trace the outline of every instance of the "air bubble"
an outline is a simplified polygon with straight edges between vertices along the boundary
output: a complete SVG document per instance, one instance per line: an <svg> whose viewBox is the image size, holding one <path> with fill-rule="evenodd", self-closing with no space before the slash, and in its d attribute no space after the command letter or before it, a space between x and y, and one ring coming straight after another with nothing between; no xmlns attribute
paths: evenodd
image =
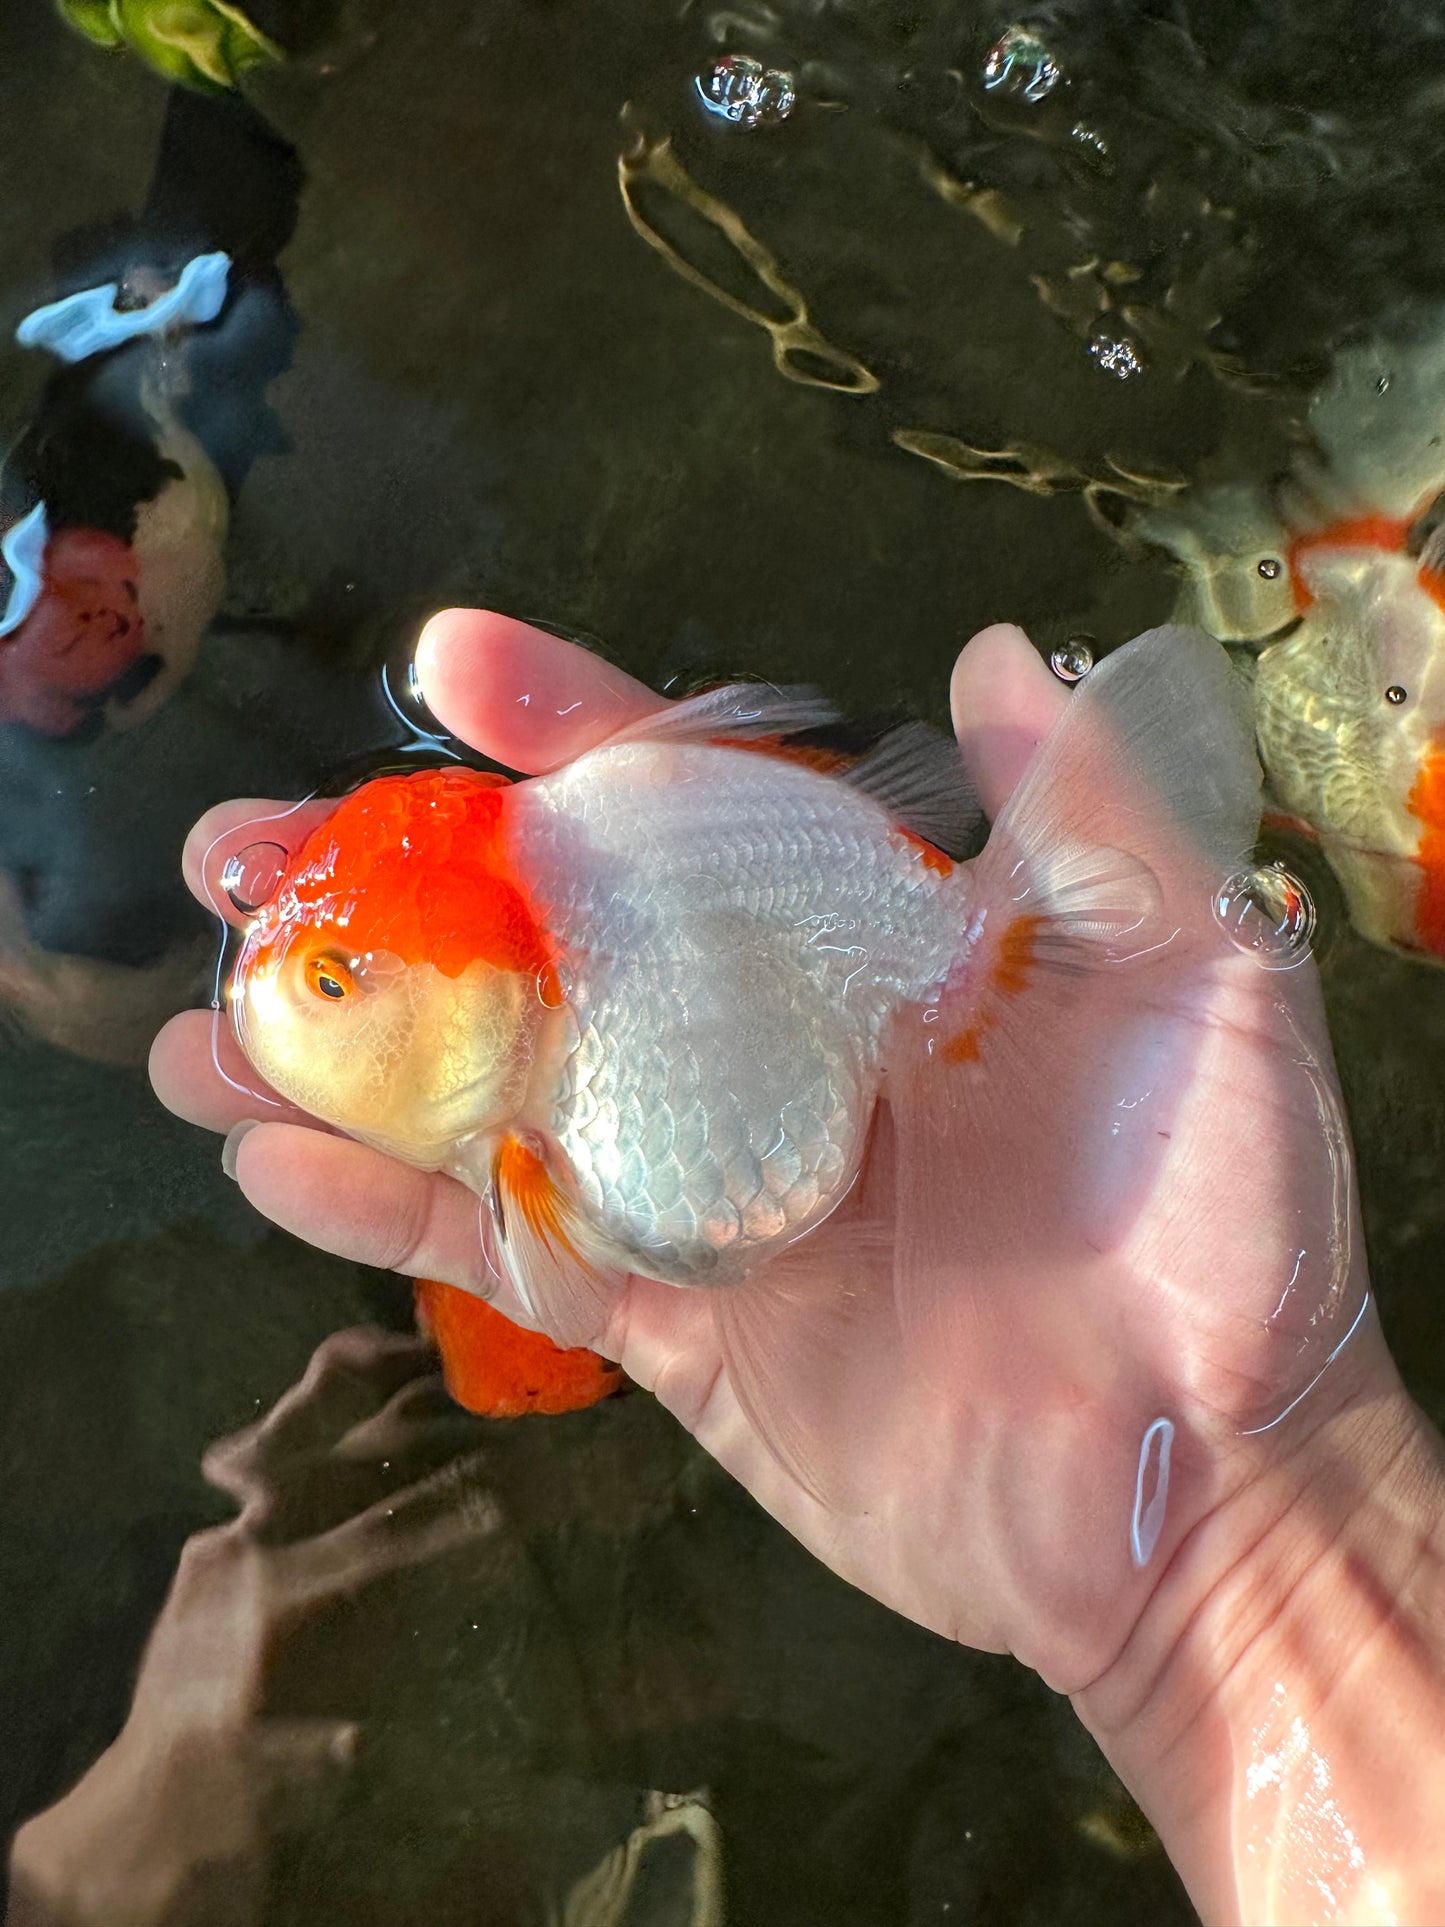
<svg viewBox="0 0 1445 1927"><path fill-rule="evenodd" d="M983 67L983 85L988 91L1032 104L1040 103L1053 92L1063 78L1062 69L1036 30L1017 24L1008 28L989 50Z"/></svg>
<svg viewBox="0 0 1445 1927"><path fill-rule="evenodd" d="M1267 557L1260 560L1257 566L1257 572L1261 578L1270 582L1278 579L1282 572L1282 564L1279 559L1272 557Z"/></svg>
<svg viewBox="0 0 1445 1927"><path fill-rule="evenodd" d="M1391 384L1391 376L1387 373L1383 373L1376 379L1375 388L1377 393L1383 395L1388 392Z"/></svg>
<svg viewBox="0 0 1445 1927"><path fill-rule="evenodd" d="M1094 161L1106 163L1110 160L1110 151L1107 142L1097 130L1081 122L1071 128L1070 137L1088 158Z"/></svg>
<svg viewBox="0 0 1445 1927"><path fill-rule="evenodd" d="M714 116L745 129L783 122L792 112L797 100L794 78L786 71L765 69L760 62L742 54L724 54L709 64L694 80L703 107Z"/></svg>
<svg viewBox="0 0 1445 1927"><path fill-rule="evenodd" d="M1289 969L1307 958L1316 923L1315 905L1304 885L1278 860L1238 871L1221 887L1213 903L1216 920L1238 947L1254 956L1264 969Z"/></svg>
<svg viewBox="0 0 1445 1927"><path fill-rule="evenodd" d="M1101 332L1093 337L1089 344L1089 353L1098 367L1120 381L1132 380L1144 371L1145 364L1135 345L1128 337Z"/></svg>
<svg viewBox="0 0 1445 1927"><path fill-rule="evenodd" d="M1070 684L1077 683L1085 677L1094 666L1094 658L1089 639L1080 636L1070 637L1066 643L1054 649L1050 656L1050 668L1059 679Z"/></svg>
<svg viewBox="0 0 1445 1927"><path fill-rule="evenodd" d="M235 910L249 917L262 909L276 894L288 861L288 852L284 846L271 842L258 842L247 846L227 860L221 875L221 887Z"/></svg>
<svg viewBox="0 0 1445 1927"><path fill-rule="evenodd" d="M1403 685L1391 685L1385 691L1386 699L1391 705L1398 706L1404 704L1408 698L1408 692Z"/></svg>

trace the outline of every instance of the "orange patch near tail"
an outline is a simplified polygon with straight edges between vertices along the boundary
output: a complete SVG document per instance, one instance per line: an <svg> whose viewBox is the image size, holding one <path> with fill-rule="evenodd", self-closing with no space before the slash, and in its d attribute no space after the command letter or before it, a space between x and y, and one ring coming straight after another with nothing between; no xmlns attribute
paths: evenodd
<svg viewBox="0 0 1445 1927"><path fill-rule="evenodd" d="M1288 559L1296 613L1303 614L1313 603L1314 597L1300 576L1300 565L1310 553L1331 549L1376 549L1390 554L1405 550L1415 517L1395 518L1373 513L1339 521L1317 531L1299 537L1289 546Z"/></svg>
<svg viewBox="0 0 1445 1927"><path fill-rule="evenodd" d="M1445 958L1445 742L1437 737L1422 761L1418 775L1406 802L1410 812L1424 825L1414 858L1423 873L1416 913L1416 935L1423 948Z"/></svg>
<svg viewBox="0 0 1445 1927"><path fill-rule="evenodd" d="M436 1280L418 1279L413 1286L418 1323L439 1347L447 1389L457 1402L473 1413L490 1418L514 1418L532 1413L557 1414L588 1408L618 1391L624 1374L587 1349L561 1349L543 1334L521 1328L475 1295Z"/></svg>
<svg viewBox="0 0 1445 1927"><path fill-rule="evenodd" d="M921 835L906 828L899 828L898 833L916 852L926 868L943 877L950 875L956 866L953 859Z"/></svg>
<svg viewBox="0 0 1445 1927"><path fill-rule="evenodd" d="M989 992L995 991L1006 997L1016 997L1028 987L1038 963L1037 942L1045 920L1039 915L1029 914L1014 918L1005 928L990 966L972 1023L944 1043L942 1054L945 1062L960 1064L978 1061L983 1038L997 1022L997 1011L989 1002Z"/></svg>
<svg viewBox="0 0 1445 1927"><path fill-rule="evenodd" d="M798 744L780 735L737 738L724 735L708 739L712 746L751 752L802 765L822 774L833 775L845 772L859 759L845 752L815 745Z"/></svg>

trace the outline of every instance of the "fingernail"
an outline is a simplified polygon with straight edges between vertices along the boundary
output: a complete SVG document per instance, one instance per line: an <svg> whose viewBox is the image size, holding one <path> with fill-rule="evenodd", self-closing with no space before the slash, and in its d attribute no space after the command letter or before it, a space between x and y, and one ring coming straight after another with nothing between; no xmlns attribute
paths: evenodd
<svg viewBox="0 0 1445 1927"><path fill-rule="evenodd" d="M223 1173L234 1182L237 1178L237 1163L239 1147L245 1135L255 1128L261 1120L241 1120L234 1125L226 1136L222 1149L221 1162Z"/></svg>

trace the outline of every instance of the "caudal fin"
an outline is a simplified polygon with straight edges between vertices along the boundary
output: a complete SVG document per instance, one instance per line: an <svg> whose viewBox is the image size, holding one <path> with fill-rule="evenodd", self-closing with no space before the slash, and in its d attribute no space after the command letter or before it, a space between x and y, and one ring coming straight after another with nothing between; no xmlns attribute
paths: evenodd
<svg viewBox="0 0 1445 1927"><path fill-rule="evenodd" d="M1113 654L1087 676L998 820L984 852L961 879L966 935L950 980L936 1006L904 1016L890 1061L887 1094L898 1130L895 1283L901 1317L915 1349L945 1355L972 1327L999 1315L987 1282L1079 1262L1108 1245L1166 1127L1174 1066L1159 1041L1195 973L1221 942L1211 905L1223 879L1243 861L1257 836L1261 786L1248 699L1222 648L1198 631L1168 627L1147 633Z"/></svg>

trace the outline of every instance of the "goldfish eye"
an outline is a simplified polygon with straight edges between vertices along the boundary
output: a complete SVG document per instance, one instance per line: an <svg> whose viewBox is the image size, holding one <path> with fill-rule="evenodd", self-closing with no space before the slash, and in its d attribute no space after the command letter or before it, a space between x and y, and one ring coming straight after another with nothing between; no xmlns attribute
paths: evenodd
<svg viewBox="0 0 1445 1927"><path fill-rule="evenodd" d="M327 952L313 955L307 959L305 970L308 987L317 995L331 1001L341 1001L351 995L356 985L350 965L335 953Z"/></svg>

